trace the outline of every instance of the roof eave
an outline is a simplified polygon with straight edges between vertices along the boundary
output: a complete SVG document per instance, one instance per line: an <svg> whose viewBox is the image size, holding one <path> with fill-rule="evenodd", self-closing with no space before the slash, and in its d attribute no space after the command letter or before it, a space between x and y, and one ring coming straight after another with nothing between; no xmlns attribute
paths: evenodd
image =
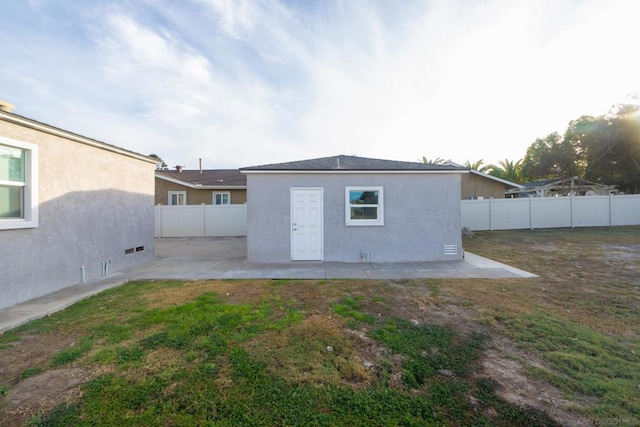
<svg viewBox="0 0 640 427"><path fill-rule="evenodd" d="M49 125L18 115L0 110L0 119L4 120L8 122L39 131L80 143L140 160L154 164L158 164L162 162L156 158L131 151L109 144Z"/></svg>
<svg viewBox="0 0 640 427"><path fill-rule="evenodd" d="M497 181L506 185L512 186L516 188L524 188L524 186L520 184L517 184L513 182L488 174L483 173L479 171L470 168L469 172L473 174Z"/></svg>
<svg viewBox="0 0 640 427"><path fill-rule="evenodd" d="M470 172L466 170L408 170L410 169L402 170L340 170L336 169L332 170L328 170L324 169L320 170L298 170L248 169L240 169L240 172L246 174L359 174L363 173L376 174L465 174Z"/></svg>

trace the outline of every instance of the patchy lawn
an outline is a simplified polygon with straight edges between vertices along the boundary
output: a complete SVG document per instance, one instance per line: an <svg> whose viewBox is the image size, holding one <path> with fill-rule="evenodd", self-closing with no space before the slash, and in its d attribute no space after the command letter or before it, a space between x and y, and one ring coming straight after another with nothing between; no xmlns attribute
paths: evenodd
<svg viewBox="0 0 640 427"><path fill-rule="evenodd" d="M137 282L104 292L56 314L0 335L0 425L251 425L637 425L640 418L640 227L482 232L463 242L466 250L539 274L539 279L523 279L367 281L361 280L280 280L170 282Z"/></svg>

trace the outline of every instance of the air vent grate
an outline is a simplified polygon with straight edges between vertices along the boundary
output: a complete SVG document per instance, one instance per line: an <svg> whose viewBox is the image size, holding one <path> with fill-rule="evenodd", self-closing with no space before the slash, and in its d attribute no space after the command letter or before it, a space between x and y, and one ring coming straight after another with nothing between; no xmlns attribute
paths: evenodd
<svg viewBox="0 0 640 427"><path fill-rule="evenodd" d="M458 255L458 246L455 244L445 244L444 247L444 255Z"/></svg>

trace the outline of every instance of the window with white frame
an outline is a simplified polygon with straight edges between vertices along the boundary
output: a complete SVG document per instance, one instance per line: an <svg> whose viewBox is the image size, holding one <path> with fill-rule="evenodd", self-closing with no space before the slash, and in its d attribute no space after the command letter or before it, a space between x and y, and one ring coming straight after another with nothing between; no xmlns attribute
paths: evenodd
<svg viewBox="0 0 640 427"><path fill-rule="evenodd" d="M216 205L226 205L230 204L230 192L214 192L213 195L213 203Z"/></svg>
<svg viewBox="0 0 640 427"><path fill-rule="evenodd" d="M171 205L186 205L187 203L187 196L186 191L169 191L168 194L168 204Z"/></svg>
<svg viewBox="0 0 640 427"><path fill-rule="evenodd" d="M377 186L368 186L364 187L345 187L346 223L347 226L380 226L384 225L383 187Z"/></svg>
<svg viewBox="0 0 640 427"><path fill-rule="evenodd" d="M8 138L0 137L0 229L34 228L38 226L38 148L35 144L26 143Z"/></svg>

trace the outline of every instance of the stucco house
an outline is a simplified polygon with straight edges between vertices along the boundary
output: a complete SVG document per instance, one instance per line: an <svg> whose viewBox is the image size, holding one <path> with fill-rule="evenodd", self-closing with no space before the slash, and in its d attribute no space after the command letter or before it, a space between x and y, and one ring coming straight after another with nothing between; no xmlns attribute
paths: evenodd
<svg viewBox="0 0 640 427"><path fill-rule="evenodd" d="M177 166L175 170L157 170L155 176L155 203L163 205L188 205L211 204L215 205L242 204L246 203L246 177L237 169L209 170L186 170Z"/></svg>
<svg viewBox="0 0 640 427"><path fill-rule="evenodd" d="M473 169L469 169L469 173L462 176L461 183L461 196L462 200L475 199L480 199L503 198L507 197L505 193L510 190L524 188L522 185L500 178ZM442 164L453 166L464 167L463 165L450 161L450 160Z"/></svg>
<svg viewBox="0 0 640 427"><path fill-rule="evenodd" d="M14 114L4 109L0 114L0 309L68 287L107 275L154 259L154 177L155 159Z"/></svg>
<svg viewBox="0 0 640 427"><path fill-rule="evenodd" d="M519 184L478 171L474 170L469 170L469 174L462 176L462 200L475 199L506 198L506 191L522 189L523 185Z"/></svg>
<svg viewBox="0 0 640 427"><path fill-rule="evenodd" d="M463 255L461 244L461 176L469 172L466 168L452 165L437 165L340 155L331 157L241 168L241 172L247 175L247 245L248 261L255 262L324 261L345 262L404 262L461 260Z"/></svg>

